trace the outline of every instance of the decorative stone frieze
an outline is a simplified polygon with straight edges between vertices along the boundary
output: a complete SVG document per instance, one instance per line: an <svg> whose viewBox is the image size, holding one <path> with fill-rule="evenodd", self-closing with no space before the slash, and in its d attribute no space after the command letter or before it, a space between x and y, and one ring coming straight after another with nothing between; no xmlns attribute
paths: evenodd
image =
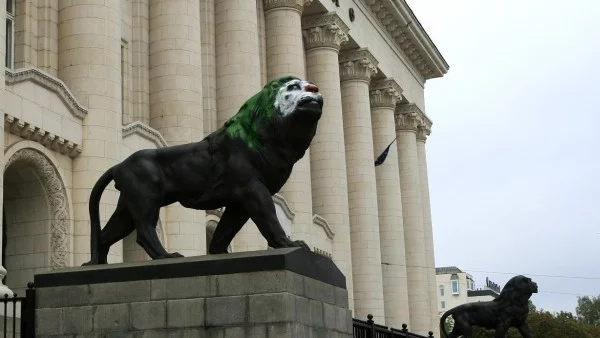
<svg viewBox="0 0 600 338"><path fill-rule="evenodd" d="M283 8L289 8L297 10L302 13L304 7L309 6L313 0L263 0L264 12L274 9Z"/></svg>
<svg viewBox="0 0 600 338"><path fill-rule="evenodd" d="M400 106L396 109L395 116L395 120L396 130L411 131L417 132L419 126L423 124L423 120L422 118L423 114L420 109L416 104L405 104Z"/></svg>
<svg viewBox="0 0 600 338"><path fill-rule="evenodd" d="M398 7L397 1L387 0L365 0L366 4L377 19L379 24L396 43L396 44L404 53L411 62L415 68L425 80L436 77L439 77L448 71L448 66L433 43L427 35L416 18L411 13L407 5L402 6L403 0Z"/></svg>
<svg viewBox="0 0 600 338"><path fill-rule="evenodd" d="M30 140L38 143L49 149L56 151L72 158L77 157L82 151L82 147L78 144L48 132L25 121L7 114L4 114L5 123L4 126L5 131L7 131L12 134L20 137L26 140Z"/></svg>
<svg viewBox="0 0 600 338"><path fill-rule="evenodd" d="M122 128L122 133L123 139L130 135L136 134L151 141L156 144L157 148L165 147L169 145L163 137L158 131L143 123L139 121L136 121L125 125Z"/></svg>
<svg viewBox="0 0 600 338"><path fill-rule="evenodd" d="M313 214L313 223L323 228L324 231L328 238L332 240L335 235L335 233L333 230L330 226L326 219L319 215L315 214L314 216Z"/></svg>
<svg viewBox="0 0 600 338"><path fill-rule="evenodd" d="M5 82L7 85L11 85L22 82L30 81L47 89L55 93L62 101L66 106L72 115L82 120L86 117L88 110L79 104L72 93L62 81L45 72L33 67L27 67L15 70L5 69Z"/></svg>
<svg viewBox="0 0 600 338"><path fill-rule="evenodd" d="M348 41L348 36L349 28L334 11L328 14L305 17L302 18L302 28L306 51L307 50L320 47L329 47L338 50L342 44Z"/></svg>
<svg viewBox="0 0 600 338"><path fill-rule="evenodd" d="M393 78L387 78L387 79L372 81L370 88L370 102L372 108L395 108L396 104L401 98L402 88L398 84Z"/></svg>
<svg viewBox="0 0 600 338"><path fill-rule="evenodd" d="M51 213L50 228L50 267L54 269L68 266L68 250L69 210L66 191L57 169L53 165L43 154L36 150L30 148L26 148L18 151L7 160L4 167L5 172L14 162L24 161L30 164L34 169L38 175L40 180L44 186Z"/></svg>
<svg viewBox="0 0 600 338"><path fill-rule="evenodd" d="M378 62L372 54L365 48L340 53L339 57L340 73L340 77L341 81L356 80L370 82L372 76L377 73L377 68Z"/></svg>

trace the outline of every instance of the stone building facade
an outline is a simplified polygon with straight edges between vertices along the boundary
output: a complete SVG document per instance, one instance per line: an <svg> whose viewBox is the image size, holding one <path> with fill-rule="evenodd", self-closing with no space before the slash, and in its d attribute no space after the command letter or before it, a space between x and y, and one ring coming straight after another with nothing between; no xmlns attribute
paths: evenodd
<svg viewBox="0 0 600 338"><path fill-rule="evenodd" d="M331 257L347 278L351 308L358 319L373 313L376 322L398 327L404 322L415 332L437 331L437 296L425 144L432 123L425 113L424 86L426 80L443 76L449 67L404 0L60 0L0 0L1 16L7 24L0 27L0 51L7 67L0 80L0 108L3 113L3 217L2 288L21 292L35 272L81 264L89 259L89 227L88 198L92 187L103 172L137 150L198 141L224 124L250 96L272 79L285 74L300 76L317 84L325 99L324 113L309 152L296 166L288 182L274 198L281 223L292 238L305 240L315 251ZM156 231L168 250L188 255L203 255L222 210L193 211L176 204L162 209ZM149 259L135 241L135 232L111 249L109 263ZM261 250L268 246L256 228L250 221L233 241L231 251ZM118 193L111 184L103 195L100 210L103 225L115 209ZM385 163L374 167L373 160L394 140Z"/></svg>

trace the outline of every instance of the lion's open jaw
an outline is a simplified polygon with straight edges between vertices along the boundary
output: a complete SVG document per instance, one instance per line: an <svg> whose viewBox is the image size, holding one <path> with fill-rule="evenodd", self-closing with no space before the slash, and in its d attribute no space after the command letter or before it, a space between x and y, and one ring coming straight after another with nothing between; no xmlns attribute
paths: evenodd
<svg viewBox="0 0 600 338"><path fill-rule="evenodd" d="M294 79L283 84L279 89L274 102L276 109L283 117L293 113L299 106L318 104L320 109L322 105L322 98L316 86L305 80Z"/></svg>

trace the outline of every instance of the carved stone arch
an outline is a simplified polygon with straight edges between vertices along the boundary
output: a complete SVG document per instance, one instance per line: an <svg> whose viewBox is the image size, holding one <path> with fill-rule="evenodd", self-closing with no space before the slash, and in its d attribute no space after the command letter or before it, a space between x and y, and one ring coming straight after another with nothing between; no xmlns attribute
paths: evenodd
<svg viewBox="0 0 600 338"><path fill-rule="evenodd" d="M70 209L66 189L58 169L48 157L44 153L37 149L27 147L17 150L7 160L4 167L4 172L12 165L19 162L23 162L29 164L35 171L38 176L45 191L49 205L51 214L50 227L50 268L55 269L69 266L69 231Z"/></svg>

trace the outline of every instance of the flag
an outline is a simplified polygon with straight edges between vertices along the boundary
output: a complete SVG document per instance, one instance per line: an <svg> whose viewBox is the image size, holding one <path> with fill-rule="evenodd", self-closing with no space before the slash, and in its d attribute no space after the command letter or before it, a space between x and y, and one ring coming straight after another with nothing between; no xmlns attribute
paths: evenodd
<svg viewBox="0 0 600 338"><path fill-rule="evenodd" d="M396 137L385 149L377 158L375 161L375 166L377 166L382 165L388 155L389 149L393 143L396 139Z"/></svg>

